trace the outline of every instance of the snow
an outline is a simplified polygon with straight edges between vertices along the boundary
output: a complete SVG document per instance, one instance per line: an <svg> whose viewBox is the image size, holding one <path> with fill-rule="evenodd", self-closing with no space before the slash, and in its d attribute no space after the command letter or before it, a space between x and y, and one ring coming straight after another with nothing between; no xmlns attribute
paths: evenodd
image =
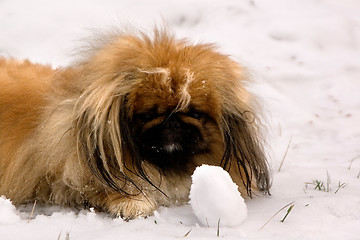
<svg viewBox="0 0 360 240"><path fill-rule="evenodd" d="M11 201L7 199L3 196L1 196L0 199L0 225L3 225L15 223L19 221L20 219L17 212L16 208L12 205Z"/></svg>
<svg viewBox="0 0 360 240"><path fill-rule="evenodd" d="M77 56L72 50L82 46L84 39L92 34L94 28L107 29L120 23L130 23L143 29L151 29L154 23L169 22L179 39L185 37L195 42L216 42L222 51L249 68L255 82L250 89L261 97L267 126L270 163L273 169L273 184L270 197L256 197L246 201L248 216L239 227L220 227L220 237L227 239L360 239L360 93L360 4L358 0L337 1L333 0L251 0L237 1L225 0L171 1L121 0L62 1L40 0L0 0L0 55L60 66L70 63ZM176 239L180 238L201 239L217 239L216 228L201 226L190 205L159 209L152 217L125 222L120 219L113 219L104 214L53 207L36 206L34 214L29 222L32 206L16 210L7 199L0 198L0 239L66 239L67 232L70 240L83 239ZM315 189L312 181L328 182L328 175L331 182L329 191ZM284 222L280 222L284 217L288 208L276 213L292 201L294 206ZM278 171L290 139L292 139L282 168Z"/></svg>
<svg viewBox="0 0 360 240"><path fill-rule="evenodd" d="M194 213L202 225L202 226L217 227L232 227L240 225L247 217L247 209L243 198L238 190L238 186L233 182L228 172L217 166L202 165L202 166L196 168L192 176L192 183L190 193L190 204Z"/></svg>

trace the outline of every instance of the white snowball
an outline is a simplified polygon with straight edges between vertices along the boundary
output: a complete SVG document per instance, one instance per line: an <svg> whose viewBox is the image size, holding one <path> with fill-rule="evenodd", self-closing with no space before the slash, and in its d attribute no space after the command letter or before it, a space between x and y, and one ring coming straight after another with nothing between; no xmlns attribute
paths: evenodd
<svg viewBox="0 0 360 240"><path fill-rule="evenodd" d="M190 192L190 203L195 214L202 225L212 227L217 227L220 218L220 226L225 227L231 227L240 225L247 217L247 208L243 198L238 190L238 186L233 182L229 174L220 167L216 166L203 165L196 168L192 176L192 184Z"/></svg>

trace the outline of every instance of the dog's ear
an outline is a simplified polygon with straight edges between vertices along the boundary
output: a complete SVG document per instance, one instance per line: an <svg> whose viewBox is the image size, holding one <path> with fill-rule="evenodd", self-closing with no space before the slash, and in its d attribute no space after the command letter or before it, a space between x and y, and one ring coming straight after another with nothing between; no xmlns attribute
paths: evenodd
<svg viewBox="0 0 360 240"><path fill-rule="evenodd" d="M92 99L91 93L87 95L84 93L78 101L73 121L73 130L77 140L77 150L79 159L88 166L93 175L105 185L119 192L127 193L124 190L125 183L129 180L125 173L124 166L125 153L123 149L125 148L123 137L122 128L127 129L127 122L120 120L120 116L125 115L121 112L125 110L122 106L124 100L124 96L119 96L111 100L111 103L103 103L102 109L96 109L98 102L93 101L101 101L101 99Z"/></svg>
<svg viewBox="0 0 360 240"><path fill-rule="evenodd" d="M223 113L222 126L224 145L224 151L222 159L222 165L225 170L235 167L238 168L235 172L239 173L243 183L247 190L248 195L252 197L252 186L256 186L258 190L269 194L270 182L270 171L264 151L262 141L256 121L256 117L255 114L248 110L242 110L238 107L235 111L228 111ZM252 180L256 181L255 185Z"/></svg>
<svg viewBox="0 0 360 240"><path fill-rule="evenodd" d="M137 162L128 157L136 151L131 137L129 123L129 110L127 106L127 97L134 83L134 77L130 71L125 74L100 74L92 68L92 72L83 66L78 72L78 78L83 79L82 82L87 82L88 84L77 98L72 118L72 127L71 131L77 141L77 154L79 159L102 184L114 190L127 195L141 192L133 179L135 175L140 175L135 172Z"/></svg>
<svg viewBox="0 0 360 240"><path fill-rule="evenodd" d="M135 145L131 132L128 102L128 94L130 90L125 86L120 92L110 91L109 85L104 92L100 88L96 89L92 89L85 91L78 101L73 121L73 129L76 136L78 155L81 161L85 162L89 169L100 182L110 188L122 194L133 196L142 193L142 189L134 178L138 177L149 183L155 188L160 190L148 177L148 175L145 171L142 160ZM108 95L104 93L109 92Z"/></svg>

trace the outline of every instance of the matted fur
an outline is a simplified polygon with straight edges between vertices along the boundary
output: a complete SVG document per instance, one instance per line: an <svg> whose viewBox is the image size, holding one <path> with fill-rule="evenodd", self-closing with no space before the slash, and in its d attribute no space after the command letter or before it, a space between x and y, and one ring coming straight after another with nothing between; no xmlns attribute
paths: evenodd
<svg viewBox="0 0 360 240"><path fill-rule="evenodd" d="M196 166L203 164L219 165L230 172L233 179L240 187L240 191L251 196L252 190L268 192L270 185L270 176L263 148L253 96L245 89L247 79L244 69L228 57L217 52L215 46L206 44L193 45L185 41L177 41L165 31L155 30L153 37L142 34L120 34L111 36L99 46L88 52L86 59L67 67L54 70L49 67L10 59L0 59L0 194L10 198L15 205L30 203L35 200L46 203L85 207L90 206L128 219L151 214L158 206L188 202L191 175ZM164 145L149 145L149 141L159 128L161 132L157 141ZM185 136L192 143L188 146L182 145ZM170 131L180 131L175 134Z"/></svg>

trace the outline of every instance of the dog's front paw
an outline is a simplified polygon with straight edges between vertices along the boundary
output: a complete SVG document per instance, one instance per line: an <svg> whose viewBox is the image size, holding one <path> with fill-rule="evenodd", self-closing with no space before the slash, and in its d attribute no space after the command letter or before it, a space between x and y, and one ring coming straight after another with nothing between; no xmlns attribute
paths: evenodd
<svg viewBox="0 0 360 240"><path fill-rule="evenodd" d="M135 197L129 196L130 197L119 196L115 196L109 197L107 204L108 211L115 216L120 217L127 221L137 218L144 218L153 214L156 209L156 205L144 196L140 195Z"/></svg>

